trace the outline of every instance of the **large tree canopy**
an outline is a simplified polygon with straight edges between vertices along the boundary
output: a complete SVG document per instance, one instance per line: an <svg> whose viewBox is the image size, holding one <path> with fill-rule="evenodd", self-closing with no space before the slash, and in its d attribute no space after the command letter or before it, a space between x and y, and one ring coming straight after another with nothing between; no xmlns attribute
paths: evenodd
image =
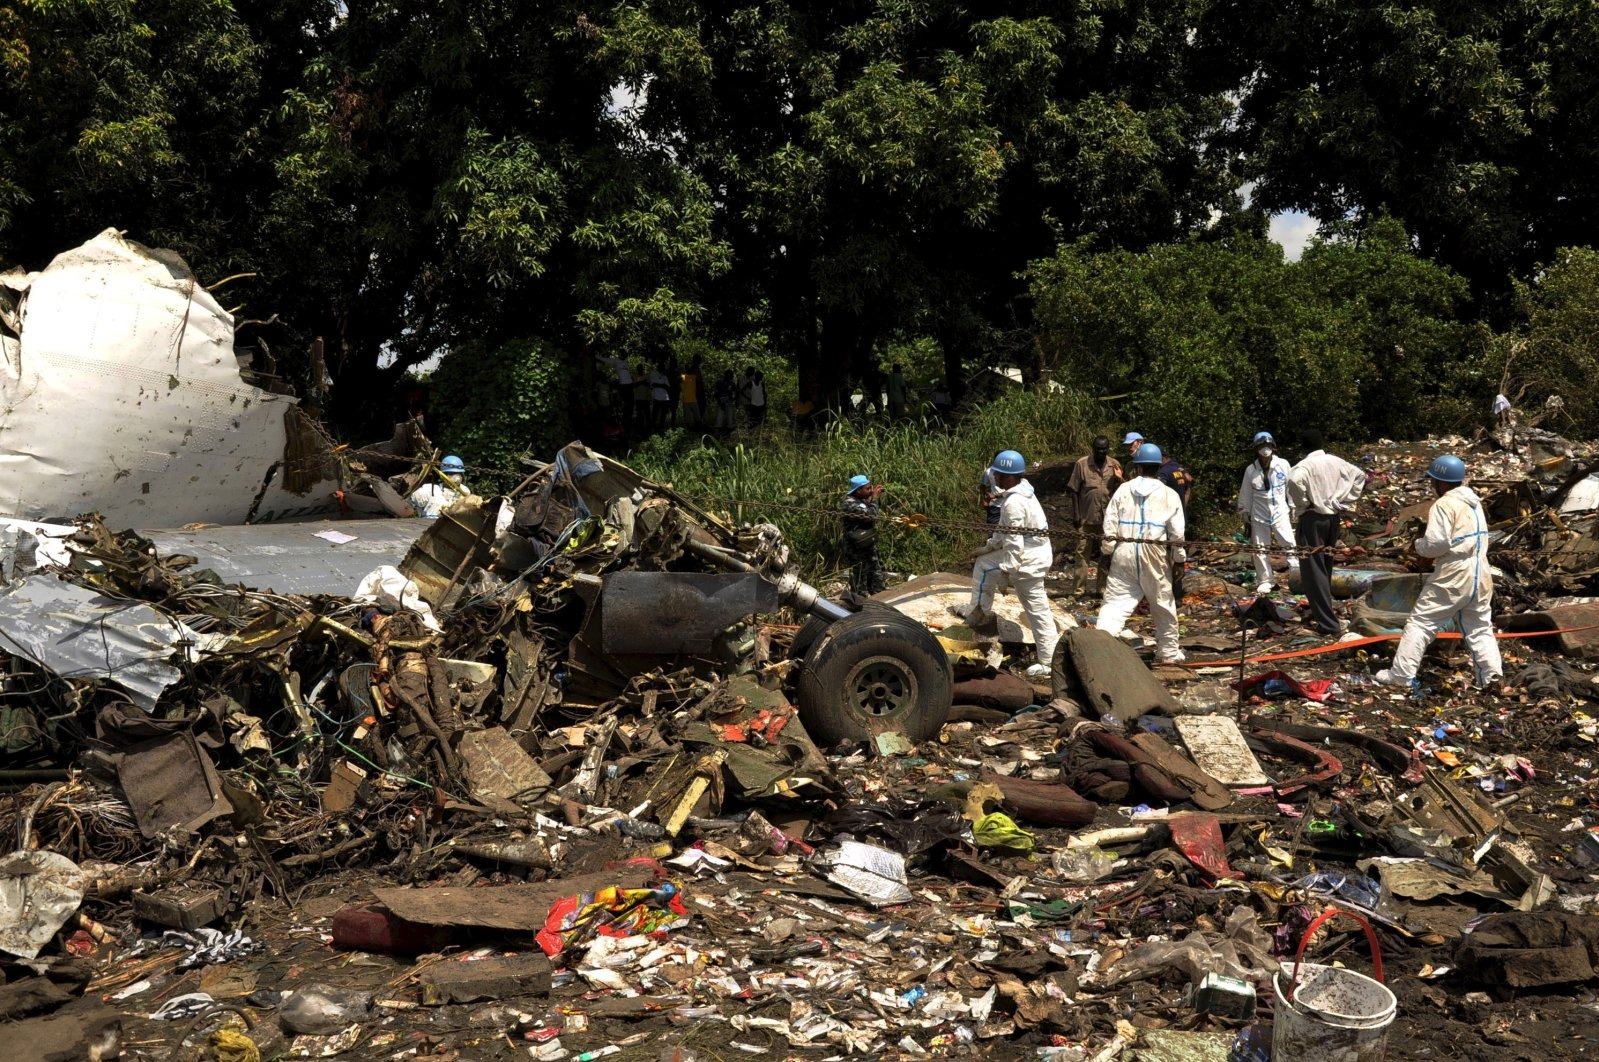
<svg viewBox="0 0 1599 1062"><path fill-rule="evenodd" d="M1114 273L1153 298L1175 298L1206 269L1241 271L1204 283L1259 304L1262 318L1226 341L1261 345L1260 362L1320 371L1313 353L1295 353L1279 326L1306 311L1260 236L1268 211L1309 210L1333 238L1306 254L1321 298L1343 305L1332 347L1373 351L1391 342L1387 368L1427 394L1438 378L1420 370L1444 343L1483 344L1439 323L1478 313L1500 327L1542 304L1513 297L1561 247L1599 243L1599 204L1590 179L1599 150L1599 9L1571 0L1397 4L1358 0L995 1L977 6L944 0L627 0L473 3L396 0L0 0L0 259L32 267L108 225L184 253L205 278L251 273L227 291L291 384L310 383L312 338L322 336L335 387L329 412L346 432L381 428L402 373L442 352L464 351L460 371L486 389L504 362L503 396L584 379L594 352L650 355L672 342L770 351L797 366L802 394L824 400L906 340L941 353L948 378L1003 357L1041 371L1052 352L1033 316L1040 277L1149 255L1163 270ZM1375 431L1411 413L1365 370L1328 386ZM1126 310L1179 353L1206 329L1138 303ZM1095 296L1122 304L1131 296L1113 284ZM1125 336L1099 335L1112 362ZM1476 361L1472 389L1493 375Z"/></svg>
<svg viewBox="0 0 1599 1062"><path fill-rule="evenodd" d="M1225 68L1196 65L1188 34L1205 4L995 3L973 6L935 0L884 0L813 4L663 1L620 5L600 27L601 38L631 87L646 94L639 122L652 140L673 145L682 163L716 190L718 230L739 263L720 293L735 328L750 306L758 307L773 338L805 366L863 372L887 337L908 332L941 338L953 371L961 358L998 346L1004 333L1026 325L1019 274L1029 259L1048 252L1059 236L1092 235L1105 246L1143 246L1190 231L1231 200L1235 184L1223 155L1209 146L1231 110L1225 93L1236 80Z"/></svg>

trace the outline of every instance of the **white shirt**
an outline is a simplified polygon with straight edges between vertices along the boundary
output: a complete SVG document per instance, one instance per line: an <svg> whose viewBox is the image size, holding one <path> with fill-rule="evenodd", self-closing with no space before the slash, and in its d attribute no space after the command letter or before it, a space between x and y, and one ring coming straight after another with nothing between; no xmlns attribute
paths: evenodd
<svg viewBox="0 0 1599 1062"><path fill-rule="evenodd" d="M1047 533L1025 534L1018 531L997 530L991 534L987 544L988 552L1004 554L999 558L999 569L1021 575L1042 577L1053 562L1052 548ZM1029 528L1047 532L1047 517L1031 484L1025 479L1001 494L999 524L1001 528Z"/></svg>
<svg viewBox="0 0 1599 1062"><path fill-rule="evenodd" d="M1262 470L1258 460L1252 462L1244 469L1237 500L1237 510L1253 521L1265 524L1275 523L1279 518L1290 515L1287 481L1291 466L1282 458L1274 455L1270 460L1268 469Z"/></svg>
<svg viewBox="0 0 1599 1062"><path fill-rule="evenodd" d="M1288 474L1287 487L1291 504L1298 513L1316 512L1326 516L1351 511L1362 493L1366 479L1365 473L1356 466L1323 450L1316 450L1300 461Z"/></svg>
<svg viewBox="0 0 1599 1062"><path fill-rule="evenodd" d="M670 400L668 388L668 379L664 373L657 371L651 373L648 379L651 389L651 396L653 401L666 402Z"/></svg>

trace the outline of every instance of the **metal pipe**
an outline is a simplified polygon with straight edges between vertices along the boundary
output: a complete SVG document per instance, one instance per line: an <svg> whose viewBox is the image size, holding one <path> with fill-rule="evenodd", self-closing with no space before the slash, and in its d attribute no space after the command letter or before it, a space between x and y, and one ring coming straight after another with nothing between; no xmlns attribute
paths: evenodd
<svg viewBox="0 0 1599 1062"><path fill-rule="evenodd" d="M832 622L846 618L851 615L849 611L822 595L820 591L791 574L786 574L776 582L780 600L810 614ZM685 543L686 550L727 570L744 573L762 574L738 553L725 550L708 543L691 539Z"/></svg>

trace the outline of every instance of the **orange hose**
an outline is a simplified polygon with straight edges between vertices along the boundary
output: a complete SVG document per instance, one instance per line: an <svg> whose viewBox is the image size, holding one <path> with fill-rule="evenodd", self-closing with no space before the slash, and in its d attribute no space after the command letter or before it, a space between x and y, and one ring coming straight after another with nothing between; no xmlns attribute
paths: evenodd
<svg viewBox="0 0 1599 1062"><path fill-rule="evenodd" d="M1399 640L1401 633L1393 633L1362 638L1292 651L1247 657L1244 663L1264 663L1320 655L1378 643ZM1599 624L1543 631L1509 632L1496 632L1497 639L1515 639L1550 636L1599 629ZM1207 661L1186 661L1176 666L1198 668L1240 663L1237 659L1221 658ZM1463 636L1458 632L1442 632L1436 636L1441 639L1459 639Z"/></svg>

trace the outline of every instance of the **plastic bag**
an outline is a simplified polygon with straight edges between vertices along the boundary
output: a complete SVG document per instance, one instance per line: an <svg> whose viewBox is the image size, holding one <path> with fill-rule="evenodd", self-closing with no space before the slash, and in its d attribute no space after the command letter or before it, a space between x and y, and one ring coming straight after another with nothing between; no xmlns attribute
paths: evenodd
<svg viewBox="0 0 1599 1062"><path fill-rule="evenodd" d="M1002 848L1021 853L1031 852L1035 846L1034 836L1020 827L1006 814L995 812L984 816L973 825L973 833L976 844L985 847Z"/></svg>
<svg viewBox="0 0 1599 1062"><path fill-rule="evenodd" d="M285 1030L294 1034L328 1034L338 1032L352 1024L364 1021L371 1010L372 998L370 993L341 989L318 983L307 985L292 992L279 1006L279 1021Z"/></svg>
<svg viewBox="0 0 1599 1062"><path fill-rule="evenodd" d="M1111 969L1107 984L1113 986L1135 980L1157 978L1168 971L1180 974L1183 979L1191 983L1199 981L1215 964L1211 949L1198 932L1179 942L1149 942L1134 948Z"/></svg>
<svg viewBox="0 0 1599 1062"><path fill-rule="evenodd" d="M1111 872L1117 860L1117 856L1096 846L1072 848L1054 852L1051 858L1052 865L1056 875L1068 881L1082 883L1097 881Z"/></svg>

